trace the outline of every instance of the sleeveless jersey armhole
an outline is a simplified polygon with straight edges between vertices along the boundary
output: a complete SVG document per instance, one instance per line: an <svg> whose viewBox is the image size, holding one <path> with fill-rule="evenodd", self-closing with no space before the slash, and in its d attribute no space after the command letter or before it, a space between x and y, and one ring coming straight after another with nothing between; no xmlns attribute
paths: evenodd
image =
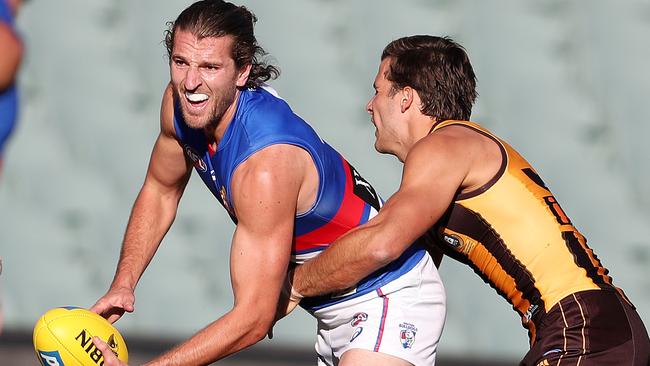
<svg viewBox="0 0 650 366"><path fill-rule="evenodd" d="M435 129L434 131L450 126L461 126L472 130L488 138L498 145L501 155L501 164L498 171L495 174L490 180L481 186L469 192L462 193L458 193L456 200L462 200L471 198L479 195L485 192L495 184L504 174L508 165L509 157L506 148L500 140L491 134L468 123L453 122Z"/></svg>

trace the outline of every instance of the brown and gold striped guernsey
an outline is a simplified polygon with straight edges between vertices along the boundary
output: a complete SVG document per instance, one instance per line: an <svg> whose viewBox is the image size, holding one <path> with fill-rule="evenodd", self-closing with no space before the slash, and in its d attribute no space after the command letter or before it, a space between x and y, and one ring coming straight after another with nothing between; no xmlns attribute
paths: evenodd
<svg viewBox="0 0 650 366"><path fill-rule="evenodd" d="M465 121L445 121L434 127L433 131L452 125L467 127L494 140L501 149L503 160L500 170L492 180L475 191L457 195L445 215L440 219L435 228L443 250L446 254L468 265L509 302L522 317L522 323L529 331L529 338L534 342L539 319L563 298L578 291L607 289L622 292L613 286L607 272L594 253L586 244L586 240L572 224L551 192L528 162L506 143L485 129L474 123Z"/></svg>

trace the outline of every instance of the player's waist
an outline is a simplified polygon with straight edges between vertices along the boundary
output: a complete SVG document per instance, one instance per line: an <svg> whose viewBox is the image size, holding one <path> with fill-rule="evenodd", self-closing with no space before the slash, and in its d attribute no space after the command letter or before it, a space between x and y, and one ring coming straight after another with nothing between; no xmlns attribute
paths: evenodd
<svg viewBox="0 0 650 366"><path fill-rule="evenodd" d="M602 329L606 329L605 324L621 323L627 325L627 320L623 308L635 310L634 306L620 290L612 285L603 288L579 291L568 295L552 306L548 312L542 312L532 320L535 326L538 340L557 334L570 325L572 329L579 329L599 323ZM592 328L588 332L600 331L600 329ZM537 340L531 340L532 345ZM573 327L576 323L581 326Z"/></svg>
<svg viewBox="0 0 650 366"><path fill-rule="evenodd" d="M309 311L314 311L364 295L388 284L408 272L417 265L427 252L421 245L413 244L396 260L365 278L354 287L337 293L303 299L299 305Z"/></svg>
<svg viewBox="0 0 650 366"><path fill-rule="evenodd" d="M589 293L591 297L600 297L607 298L615 296L626 302L633 307L632 303L630 302L620 289L612 285L606 284L599 287L594 287L581 289L577 289L568 293L557 299L549 302L545 305L542 301L533 301L528 308L528 310L522 314L522 323L527 329L533 326L538 330L544 327L548 321L550 314L561 312L563 307L568 303L573 303L573 299L575 299L577 295L582 294Z"/></svg>

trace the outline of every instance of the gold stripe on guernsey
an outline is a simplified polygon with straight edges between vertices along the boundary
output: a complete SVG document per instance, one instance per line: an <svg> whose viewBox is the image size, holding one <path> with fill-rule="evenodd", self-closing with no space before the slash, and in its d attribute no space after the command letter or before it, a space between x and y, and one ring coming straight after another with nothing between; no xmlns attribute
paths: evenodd
<svg viewBox="0 0 650 366"><path fill-rule="evenodd" d="M463 125L491 139L500 145L504 156L504 165L500 176L496 176L492 182L474 192L463 193L456 198L451 208L447 222L441 219L438 230L450 235L455 235L475 244L470 252L455 251L468 260L497 291L507 298L514 308L524 315L531 303L538 300L525 297L532 296L541 298L546 313L563 298L577 291L600 289L599 283L611 284L611 280L591 249L587 247L585 238L578 232L530 164L509 145L475 123L464 121L445 121L434 127L432 132L451 125Z"/></svg>

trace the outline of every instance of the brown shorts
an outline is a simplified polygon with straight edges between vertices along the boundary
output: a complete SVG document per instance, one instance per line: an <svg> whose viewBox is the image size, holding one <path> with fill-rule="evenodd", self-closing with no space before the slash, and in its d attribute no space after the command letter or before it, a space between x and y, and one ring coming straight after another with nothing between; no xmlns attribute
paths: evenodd
<svg viewBox="0 0 650 366"><path fill-rule="evenodd" d="M642 366L650 366L650 342L647 331L634 307L613 290L593 290L574 293L566 297L553 307L540 321L535 342L520 364L520 366L547 366L554 365L569 366L576 365L587 366L591 365Z"/></svg>

